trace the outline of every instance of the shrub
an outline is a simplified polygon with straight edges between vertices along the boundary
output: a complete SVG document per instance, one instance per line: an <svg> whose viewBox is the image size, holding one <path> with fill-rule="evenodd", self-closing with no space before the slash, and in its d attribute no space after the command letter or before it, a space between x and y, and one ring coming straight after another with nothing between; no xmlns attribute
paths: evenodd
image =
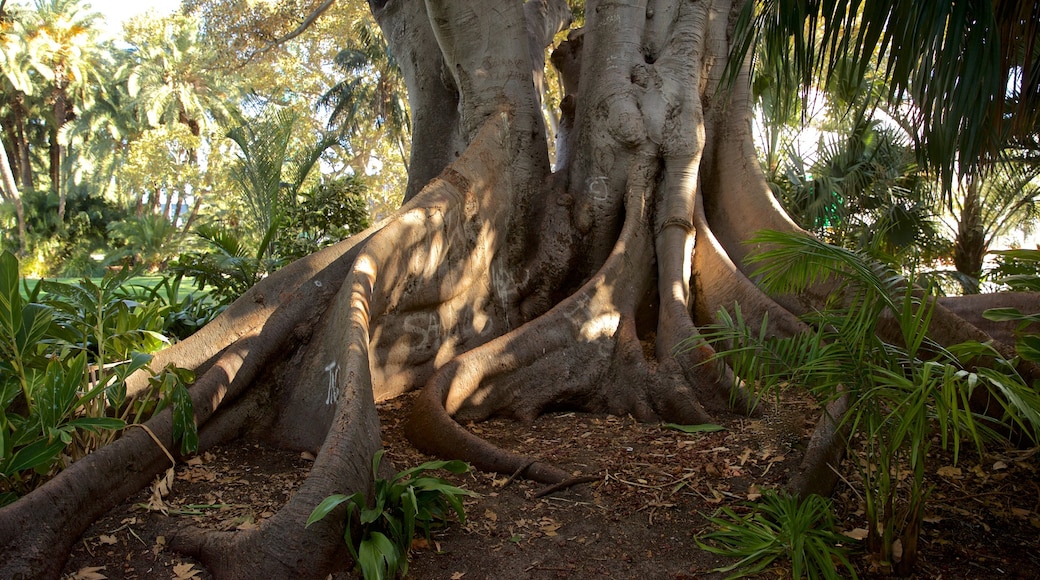
<svg viewBox="0 0 1040 580"><path fill-rule="evenodd" d="M974 341L944 348L927 337L935 301L894 272L859 253L828 245L810 236L764 231L749 242L772 248L752 258L763 265L756 273L768 293L796 294L826 280L837 284L831 305L802 317L815 331L784 338L769 336L767 319L755 330L742 317L738 307L733 314L720 310L717 324L705 330L704 337L759 396L793 385L804 385L824 404L843 395L850 398L849 412L841 419L850 436L850 444L861 441L863 458L859 465L865 494L869 548L883 564L903 575L913 567L928 488L924 480L925 466L933 440L952 450L956 462L962 439L968 439L980 452L985 441L1013 428L1037 440L1040 429L1040 396L1015 370L1014 361L1003 360L992 347ZM978 389L1002 406L1003 416L979 418L969 404ZM898 341L888 342L879 334L878 321L887 318L897 323ZM893 546L898 539L903 547L902 559L894 563ZM992 362L986 367L974 368L973 363L981 358Z"/></svg>
<svg viewBox="0 0 1040 580"><path fill-rule="evenodd" d="M746 504L752 510L744 516L727 507L723 507L708 520L717 528L698 539L698 546L712 553L740 559L736 562L714 570L720 572L738 572L730 578L759 573L779 558L787 558L791 562L793 578L840 578L839 564L855 578L856 574L847 557L848 550L845 545L851 543L852 539L834 531L835 523L829 500L818 495L811 495L802 500L788 494L780 494L773 490L765 490L757 503Z"/></svg>
<svg viewBox="0 0 1040 580"><path fill-rule="evenodd" d="M20 278L18 260L9 252L0 253L0 463L0 505L10 503L74 460L111 441L127 422L143 421L167 404L174 404L175 428L186 451L195 445L195 427L185 384L191 380L190 371L168 368L154 378L147 394L132 401L127 400L125 380L133 373L148 366L152 352L169 342L159 331L163 322L158 307L138 304L118 294L118 288L130 277L130 273L109 273L97 284L88 279L72 284L44 281L31 285Z"/></svg>
<svg viewBox="0 0 1040 580"><path fill-rule="evenodd" d="M402 575L407 574L409 549L417 527L428 539L432 529L448 520L453 511L462 522L466 517L460 496L476 494L455 486L442 479L422 475L427 471L442 469L457 474L465 473L470 468L465 462L455 461L433 461L399 472L388 480L375 478L374 506L369 507L365 495L359 491L351 495L337 494L329 496L314 509L307 522L307 526L324 518L340 504L346 504L344 540L366 580L392 578L399 570ZM384 450L378 450L373 458L372 471L376 475ZM359 539L355 541L353 519L356 513L360 524Z"/></svg>

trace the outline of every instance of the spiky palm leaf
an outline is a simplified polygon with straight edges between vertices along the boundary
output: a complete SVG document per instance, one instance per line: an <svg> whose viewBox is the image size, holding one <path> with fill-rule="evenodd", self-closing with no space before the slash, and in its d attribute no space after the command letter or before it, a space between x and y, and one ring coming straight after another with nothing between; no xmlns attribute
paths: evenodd
<svg viewBox="0 0 1040 580"><path fill-rule="evenodd" d="M329 127L340 126L348 136L361 132L366 124L372 123L386 132L387 136L396 141L407 140L410 129L409 111L406 103L404 80L396 61L379 29L367 21L359 21L354 27L355 45L341 51L335 58L335 63L345 75L344 79L335 85L321 97L318 104L331 109Z"/></svg>
<svg viewBox="0 0 1040 580"><path fill-rule="evenodd" d="M753 44L764 44L771 76L791 92L810 89L821 78L827 83L841 74L846 78L861 79L877 64L888 85L884 93L887 101L911 105L921 130L920 160L940 173L948 191L956 173L973 171L981 157L995 154L1007 142L1036 133L1040 109L1040 0L937 0L919 3L902 0L756 0L747 2L738 20L734 45L736 55L746 55ZM730 78L735 78L742 58L731 58Z"/></svg>

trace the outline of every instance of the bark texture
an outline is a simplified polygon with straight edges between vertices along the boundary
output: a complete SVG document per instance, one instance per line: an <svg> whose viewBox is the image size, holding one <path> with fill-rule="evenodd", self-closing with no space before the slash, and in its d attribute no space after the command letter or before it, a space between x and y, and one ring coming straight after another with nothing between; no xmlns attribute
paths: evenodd
<svg viewBox="0 0 1040 580"><path fill-rule="evenodd" d="M507 454L459 424L501 414L529 422L545 410L563 407L690 424L719 420L720 415L752 412L728 368L710 362L710 348L676 349L716 312L737 302L753 324L768 317L771 332L784 335L806 331L798 316L826 299L826 288L796 296L769 296L758 289L746 270L747 239L760 229L797 230L769 193L751 145L746 69L731 89L720 89L739 3L725 0L588 2L584 29L571 31L552 55L566 88L558 135L547 136L536 86L546 44L569 22L565 1L369 1L406 76L414 126L408 201L394 216L350 240L294 264L259 284L197 335L158 355L156 363L193 367L200 378L192 390L204 447L246 434L317 453L308 481L280 512L254 531L227 533L177 529L172 546L198 556L218 578L319 577L350 565L340 544L343 523L331 517L305 530L308 513L328 494L370 489L370 458L380 444L374 402L422 388L406 431L416 446L439 456L466 459L477 467L559 484L569 474L536 458ZM92 520L168 467L160 450L144 434L132 429L124 439L78 463L26 498L0 510L0 577L57 576L69 545ZM791 483L798 492L813 491L839 455L835 406L821 420L805 457L805 476ZM936 315L936 327L946 342L985 334L943 308ZM151 420L151 429L172 449L168 415ZM547 139L557 139L556 165L550 166Z"/></svg>

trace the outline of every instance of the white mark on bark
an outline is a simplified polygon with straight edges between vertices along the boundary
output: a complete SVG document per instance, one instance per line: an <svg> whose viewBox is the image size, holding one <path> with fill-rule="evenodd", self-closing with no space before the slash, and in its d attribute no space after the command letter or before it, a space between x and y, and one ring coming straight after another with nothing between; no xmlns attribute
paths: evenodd
<svg viewBox="0 0 1040 580"><path fill-rule="evenodd" d="M314 283L315 286L319 288L323 285L321 281L319 280L315 280Z"/></svg>
<svg viewBox="0 0 1040 580"><path fill-rule="evenodd" d="M413 348L418 349L423 349L438 348L441 338L442 330L439 318L436 314L425 312L420 312L406 317L404 323L404 330L415 339Z"/></svg>
<svg viewBox="0 0 1040 580"><path fill-rule="evenodd" d="M338 386L338 374L339 366L338 362L334 361L325 366L325 370L329 375L329 380L326 405L331 405L337 403L339 391Z"/></svg>
<svg viewBox="0 0 1040 580"><path fill-rule="evenodd" d="M609 195L607 184L607 178L604 176L599 176L595 177L587 178L587 187L594 200L603 201L608 199Z"/></svg>

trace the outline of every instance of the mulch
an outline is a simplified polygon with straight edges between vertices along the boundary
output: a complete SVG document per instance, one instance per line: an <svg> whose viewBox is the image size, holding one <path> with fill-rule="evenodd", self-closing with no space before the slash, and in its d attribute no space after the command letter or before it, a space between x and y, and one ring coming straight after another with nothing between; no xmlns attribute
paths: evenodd
<svg viewBox="0 0 1040 580"><path fill-rule="evenodd" d="M639 423L631 418L571 412L552 412L527 425L499 418L468 426L473 432L501 446L562 467L577 476L594 476L595 480L538 498L543 485L503 475L472 471L464 475L440 474L445 478L480 495L465 501L467 518L414 541L408 576L415 579L664 578L722 578L712 571L730 561L697 548L696 538L708 530L707 518L723 505L742 512L765 489L781 487L797 467L816 414L808 402L792 399L754 419L736 418L723 422L723 431L689 434L660 425ZM65 578L168 578L180 580L211 578L200 564L167 548L165 533L188 518L200 527L225 530L250 530L275 513L306 477L313 457L253 441L237 441L194 457L177 467L168 490L158 484L135 495L93 524L76 544L64 571ZM1037 483L1037 450L1000 449L981 456L964 453L955 466L947 453L936 452L929 468L929 480L934 486L925 518L917 576L921 578L1040 578L1040 487ZM414 397L407 395L379 405L386 459L398 470L433 459L418 452L403 437L400 427ZM861 496L851 466L845 466L846 479L833 495L841 530L854 534L865 526ZM853 562L862 577L880 577L880 570L863 554L854 554ZM789 567L782 560L760 577L790 577Z"/></svg>

